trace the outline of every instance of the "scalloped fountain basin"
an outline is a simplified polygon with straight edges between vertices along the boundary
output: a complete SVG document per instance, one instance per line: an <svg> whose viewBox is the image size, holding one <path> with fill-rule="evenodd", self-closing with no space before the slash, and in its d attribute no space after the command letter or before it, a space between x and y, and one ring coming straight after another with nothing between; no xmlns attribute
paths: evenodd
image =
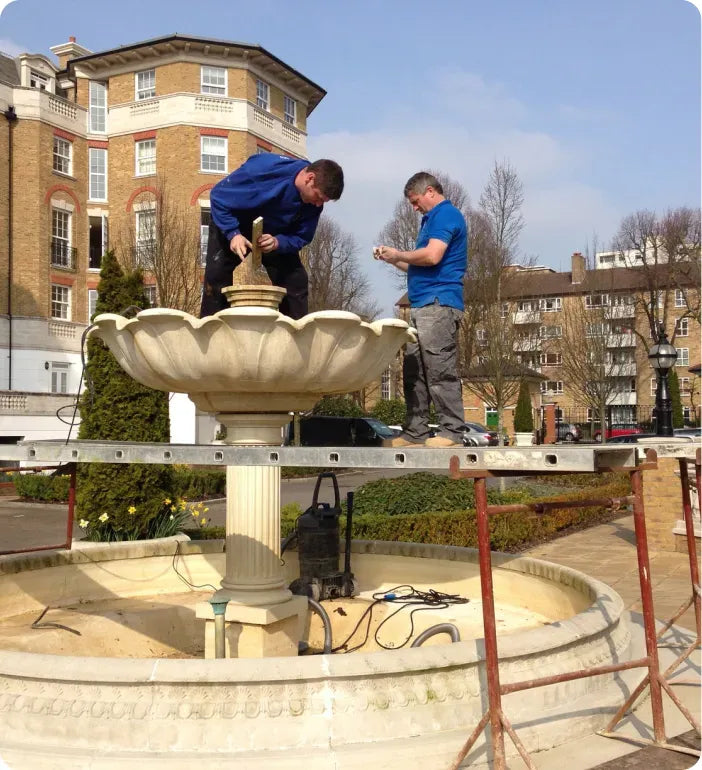
<svg viewBox="0 0 702 770"><path fill-rule="evenodd" d="M96 329L91 333L103 339L126 372L140 383L158 390L187 393L200 409L207 412L285 412L309 409L324 395L358 390L381 375L402 345L415 338L415 331L400 319L385 319L367 323L355 314L342 311L323 311L310 314L296 321L272 309L259 307L234 307L201 320L179 310L154 308L142 311L131 320L115 314L101 314L95 318Z"/></svg>
<svg viewBox="0 0 702 770"><path fill-rule="evenodd" d="M12 768L122 768L127 760L155 767L191 768L194 761L216 768L447 768L486 708L481 638L471 638L480 627L478 554L474 550L411 544L355 542L352 565L363 593L405 584L462 594L472 599L468 605L447 610L442 618L432 612L415 614L417 631L452 615L465 640L451 645L447 636L435 637L425 647L292 658L194 660L201 639L192 604L200 593L189 593L173 569L174 541L95 546L70 552L0 559L0 756ZM493 554L502 678L506 682L639 657L621 599L607 585L572 570L529 558ZM544 748L605 726L637 672L583 679L513 694L502 699L514 725L528 749ZM226 567L221 541L182 544L178 568L194 584L217 583ZM61 628L28 628L46 606L53 607L41 621L73 624L83 633L80 638ZM336 634L342 635L335 606L346 606L350 625L352 605L328 604ZM408 631L407 617L386 631L400 641ZM291 578L298 574L295 553L286 553L286 575ZM485 745L482 738L469 758L478 764L485 759Z"/></svg>

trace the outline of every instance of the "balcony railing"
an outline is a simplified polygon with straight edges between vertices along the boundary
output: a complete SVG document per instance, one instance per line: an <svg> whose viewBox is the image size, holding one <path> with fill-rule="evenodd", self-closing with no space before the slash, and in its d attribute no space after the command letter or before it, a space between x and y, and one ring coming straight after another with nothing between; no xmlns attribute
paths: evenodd
<svg viewBox="0 0 702 770"><path fill-rule="evenodd" d="M633 318L635 315L635 305L620 305L606 308L605 313L605 318L614 319Z"/></svg>
<svg viewBox="0 0 702 770"><path fill-rule="evenodd" d="M536 324L541 322L541 312L532 310L528 311L524 310L522 311L515 311L513 318L513 324Z"/></svg>
<svg viewBox="0 0 702 770"><path fill-rule="evenodd" d="M50 244L50 257L52 266L67 269L75 269L76 263L77 249L73 247L67 242L60 239L52 238Z"/></svg>
<svg viewBox="0 0 702 770"><path fill-rule="evenodd" d="M156 249L156 240L145 240L143 241L139 241L132 249L132 256L136 266L148 269L153 263Z"/></svg>
<svg viewBox="0 0 702 770"><path fill-rule="evenodd" d="M633 333L622 333L618 334L610 334L607 338L607 346L611 348L617 348L636 347L636 335Z"/></svg>

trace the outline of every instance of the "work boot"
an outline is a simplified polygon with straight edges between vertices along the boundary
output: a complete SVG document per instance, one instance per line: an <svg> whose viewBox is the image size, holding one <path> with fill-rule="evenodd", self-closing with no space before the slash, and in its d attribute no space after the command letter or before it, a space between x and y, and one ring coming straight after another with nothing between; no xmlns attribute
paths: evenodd
<svg viewBox="0 0 702 770"><path fill-rule="evenodd" d="M407 448L424 446L422 441L414 441L405 437L405 433L390 439L384 439L381 446L388 448Z"/></svg>
<svg viewBox="0 0 702 770"><path fill-rule="evenodd" d="M423 444L427 447L450 447L462 445L450 438L442 436L435 436L427 439Z"/></svg>

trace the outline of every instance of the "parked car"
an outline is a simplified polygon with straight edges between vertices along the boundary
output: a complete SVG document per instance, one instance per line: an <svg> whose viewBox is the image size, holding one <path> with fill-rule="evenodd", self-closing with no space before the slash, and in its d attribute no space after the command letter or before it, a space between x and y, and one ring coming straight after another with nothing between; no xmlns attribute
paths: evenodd
<svg viewBox="0 0 702 770"><path fill-rule="evenodd" d="M466 422L464 427L463 442L464 446L496 446L499 444L498 433L490 430L482 424L471 422Z"/></svg>
<svg viewBox="0 0 702 770"><path fill-rule="evenodd" d="M615 424L606 429L606 437L608 441L613 438L620 436L643 433L642 429L635 424ZM596 442L602 442L602 436L601 429L597 428L592 436Z"/></svg>
<svg viewBox="0 0 702 770"><path fill-rule="evenodd" d="M674 429L674 436L679 437L692 437L693 439L702 437L702 427L687 427L678 429Z"/></svg>
<svg viewBox="0 0 702 770"><path fill-rule="evenodd" d="M392 439L395 434L386 424L373 418L363 417L356 418L312 415L300 418L300 446L381 446L384 439ZM294 444L294 422L290 422L286 431L285 444Z"/></svg>
<svg viewBox="0 0 702 770"><path fill-rule="evenodd" d="M624 444L637 443L638 440L644 438L655 438L657 434L649 433L641 433L628 433L615 436L607 440L607 444Z"/></svg>
<svg viewBox="0 0 702 770"><path fill-rule="evenodd" d="M579 441L582 437L582 430L578 425L569 423L557 422L556 425L556 437L557 441L564 441L569 443Z"/></svg>

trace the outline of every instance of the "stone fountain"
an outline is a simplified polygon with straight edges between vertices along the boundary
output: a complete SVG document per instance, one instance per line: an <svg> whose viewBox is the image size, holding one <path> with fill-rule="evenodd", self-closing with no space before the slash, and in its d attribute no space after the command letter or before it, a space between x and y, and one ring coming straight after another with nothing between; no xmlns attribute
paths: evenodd
<svg viewBox="0 0 702 770"><path fill-rule="evenodd" d="M397 318L367 323L353 313L338 311L315 312L295 322L275 309L286 290L271 286L246 284L223 289L232 307L201 320L179 310L147 309L132 319L106 313L95 318L95 333L108 345L122 367L138 382L159 390L187 393L200 410L213 413L226 428L227 445L281 445L282 428L290 421L290 412L310 409L322 395L356 391L380 376L403 344L416 337L413 329ZM232 657L296 655L308 605L306 597L292 595L283 576L280 560L280 466L227 466L226 573L212 602L226 602L226 654ZM206 656L214 656L214 616L211 602L204 602L198 607L197 616L207 619Z"/></svg>

